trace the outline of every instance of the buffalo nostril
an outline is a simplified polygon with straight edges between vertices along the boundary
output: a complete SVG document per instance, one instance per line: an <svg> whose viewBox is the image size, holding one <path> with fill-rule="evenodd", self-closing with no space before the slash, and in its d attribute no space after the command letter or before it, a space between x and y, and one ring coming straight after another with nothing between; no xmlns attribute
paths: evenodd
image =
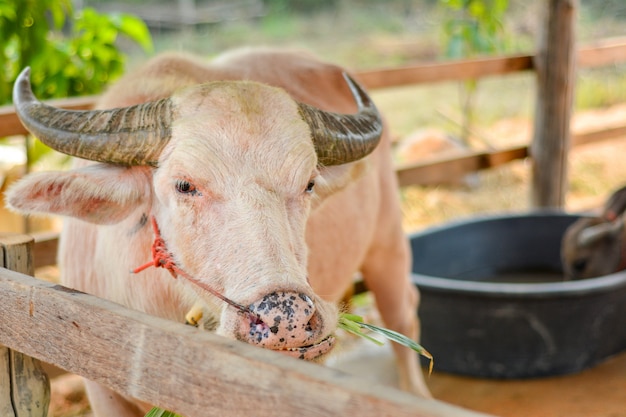
<svg viewBox="0 0 626 417"><path fill-rule="evenodd" d="M306 303L312 308L314 306L313 302L310 297L306 296L308 295L302 294L301 293L297 295L301 298L299 299L303 300Z"/></svg>
<svg viewBox="0 0 626 417"><path fill-rule="evenodd" d="M321 320L319 316L319 314L314 314L311 318L307 323L305 329L308 332L312 332L316 329L321 325Z"/></svg>

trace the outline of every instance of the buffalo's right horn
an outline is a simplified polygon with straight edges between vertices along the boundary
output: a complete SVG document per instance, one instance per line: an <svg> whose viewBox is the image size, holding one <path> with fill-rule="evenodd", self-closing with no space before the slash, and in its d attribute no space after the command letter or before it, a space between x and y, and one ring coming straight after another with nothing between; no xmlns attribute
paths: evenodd
<svg viewBox="0 0 626 417"><path fill-rule="evenodd" d="M348 74L344 73L344 77L356 102L358 109L356 114L342 114L324 111L302 103L298 103L301 116L310 127L312 138L318 158L319 165L326 166L343 164L359 160L373 151L379 143L383 129L383 125L379 112L371 99L367 94Z"/></svg>
<svg viewBox="0 0 626 417"><path fill-rule="evenodd" d="M13 99L17 114L26 128L44 143L57 151L88 160L124 165L157 165L159 156L171 136L172 103L167 99L116 109L79 111L59 109L42 103L34 97L29 79L31 69L26 67L16 80L13 91Z"/></svg>

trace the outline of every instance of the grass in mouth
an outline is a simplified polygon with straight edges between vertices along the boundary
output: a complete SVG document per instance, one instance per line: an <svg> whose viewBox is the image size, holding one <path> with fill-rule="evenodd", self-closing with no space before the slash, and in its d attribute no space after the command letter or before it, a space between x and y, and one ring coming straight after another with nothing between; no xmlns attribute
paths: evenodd
<svg viewBox="0 0 626 417"><path fill-rule="evenodd" d="M168 411L155 407L149 411L145 416L146 417L183 417L175 413Z"/></svg>
<svg viewBox="0 0 626 417"><path fill-rule="evenodd" d="M339 318L338 327L348 332L368 340L379 345L385 344L363 332L364 329L380 335L387 339L409 348L421 355L429 359L429 375L432 373L434 362L433 356L423 347L413 340L403 334L381 327L363 322L363 318L357 315L346 313L341 313Z"/></svg>
<svg viewBox="0 0 626 417"><path fill-rule="evenodd" d="M338 327L348 332L372 342L378 345L382 345L385 343L367 334L364 330L378 334L389 340L400 344L413 350L422 356L426 357L430 361L429 366L429 375L432 373L434 362L433 356L425 349L413 340L402 334L388 329L363 322L363 317L353 314L341 313L338 322ZM175 413L155 407L147 413L144 417L183 417Z"/></svg>

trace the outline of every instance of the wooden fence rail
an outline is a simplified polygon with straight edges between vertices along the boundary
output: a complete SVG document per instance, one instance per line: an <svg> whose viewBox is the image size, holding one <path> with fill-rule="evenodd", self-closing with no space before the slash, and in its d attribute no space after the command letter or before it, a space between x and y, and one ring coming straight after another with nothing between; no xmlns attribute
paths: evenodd
<svg viewBox="0 0 626 417"><path fill-rule="evenodd" d="M486 415L469 411L434 400L424 400L389 387L377 385L332 369L291 358L178 323L154 317L90 295L0 268L0 344L105 385L119 392L189 417L232 416L304 417L357 415L361 417L477 417Z"/></svg>
<svg viewBox="0 0 626 417"><path fill-rule="evenodd" d="M535 55L514 55L506 56L444 62L424 63L392 68L376 69L364 71L355 71L359 79L368 89L376 89L418 84L430 84L438 82L477 79L498 75L505 75L522 71L534 70ZM580 48L576 58L578 68L593 68L611 65L626 61L626 36L617 38L608 38Z"/></svg>

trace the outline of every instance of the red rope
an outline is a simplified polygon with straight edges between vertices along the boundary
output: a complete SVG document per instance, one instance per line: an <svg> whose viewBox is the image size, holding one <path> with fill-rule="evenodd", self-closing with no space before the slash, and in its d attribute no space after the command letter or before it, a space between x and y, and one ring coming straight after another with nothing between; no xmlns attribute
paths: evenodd
<svg viewBox="0 0 626 417"><path fill-rule="evenodd" d="M237 309L242 313L246 313L256 320L261 319L247 307L235 302L224 296L206 284L196 279L178 267L173 260L172 254L168 251L164 240L161 236L158 225L154 216L151 216L151 221L155 238L151 250L153 260L130 271L134 274L141 272L152 266L157 267L161 267L167 269L174 278L180 276L189 281L193 284L208 292Z"/></svg>
<svg viewBox="0 0 626 417"><path fill-rule="evenodd" d="M136 274L152 266L157 267L162 267L168 270L175 279L181 271L177 268L175 263L172 258L172 254L167 249L164 239L161 237L158 225L154 216L151 216L151 221L155 238L151 248L152 256L153 260L132 270L132 273Z"/></svg>

